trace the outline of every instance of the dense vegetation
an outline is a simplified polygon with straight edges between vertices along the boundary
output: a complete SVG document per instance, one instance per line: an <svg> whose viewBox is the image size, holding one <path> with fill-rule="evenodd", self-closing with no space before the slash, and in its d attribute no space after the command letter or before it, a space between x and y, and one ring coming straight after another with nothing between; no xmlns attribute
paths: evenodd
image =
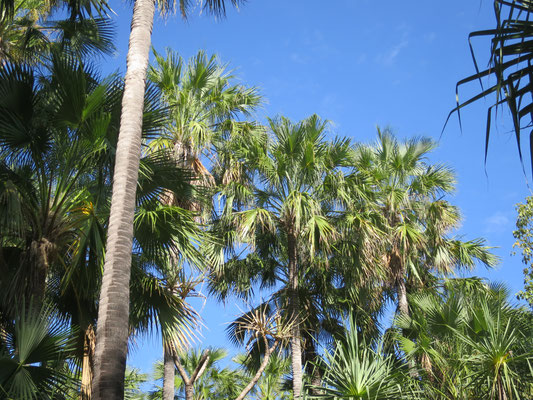
<svg viewBox="0 0 533 400"><path fill-rule="evenodd" d="M164 56L154 52L154 65L128 66L142 83L116 75L101 77L96 60L114 49L106 5L99 2L0 1L0 398L12 399L286 399L533 399L533 316L530 309L512 302L505 286L475 278L456 278L455 272L472 270L476 265L495 266L498 261L482 238L456 237L461 211L448 200L457 183L451 167L429 161L437 143L427 137L399 141L390 130L378 130L375 143L356 143L345 137L334 137L329 123L314 114L299 122L280 116L263 123L253 120L254 111L266 103L257 88L237 83L232 71L202 50L187 62L169 49ZM228 337L243 349L228 368L225 349L191 347L202 321L190 301L201 283L209 288L209 301L224 301L234 296L252 305L227 326ZM135 370L126 370L126 344L157 331L164 348L151 378ZM520 296L532 305L532 208L530 199L520 207L515 237L526 264L526 286ZM206 10L223 15L224 1L205 1ZM145 0L136 1L134 17L147 23L139 10ZM128 153L121 143L128 134L134 143ZM186 16L191 2L179 1L180 11ZM391 326L383 324L390 309L395 315ZM255 292L259 287L270 295L257 300ZM130 207L131 221L119 210ZM172 10L167 4L160 4L162 13ZM521 0L516 7L531 7ZM126 152L135 160L123 161ZM116 239L107 239L112 229Z"/></svg>

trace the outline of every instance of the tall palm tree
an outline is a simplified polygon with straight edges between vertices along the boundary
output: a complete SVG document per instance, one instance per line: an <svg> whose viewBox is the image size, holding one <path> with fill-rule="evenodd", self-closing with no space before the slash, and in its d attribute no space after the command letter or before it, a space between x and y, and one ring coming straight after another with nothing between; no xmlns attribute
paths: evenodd
<svg viewBox="0 0 533 400"><path fill-rule="evenodd" d="M128 331L127 326L131 251L133 243L133 223L136 191L141 150L141 138L144 92L152 28L156 5L154 0L137 0L134 5L129 43L120 129L111 200L110 222L108 231L104 272L100 297L97 335L94 389L96 400L110 400L123 398L123 382L125 367ZM207 0L204 6L208 11L220 14L225 13L225 2L221 0ZM191 1L179 0L179 6L183 17L191 5ZM167 3L161 3L162 11L173 8ZM239 0L231 0L232 4L237 5Z"/></svg>
<svg viewBox="0 0 533 400"><path fill-rule="evenodd" d="M241 124L240 120L244 117L249 117L260 105L262 101L257 88L234 83L235 77L226 64L221 64L215 55L208 56L204 51L200 51L186 63L177 54L167 49L166 58L155 52L155 64L149 68L148 77L161 91L163 97L170 110L171 123L159 137L151 143L151 148L167 148L173 150L177 162L184 164L197 176L201 178L208 170L202 163L202 156L217 164L216 146L230 137Z"/></svg>
<svg viewBox="0 0 533 400"><path fill-rule="evenodd" d="M238 279L232 283L222 279L222 293L228 289L249 291L254 282L260 282L263 287L271 287L281 282L283 288L275 293L286 310L285 317L293 320L290 341L293 379L293 395L296 400L302 396L302 324L305 317L302 301L301 282L305 282L306 268L319 268L326 265L336 234L332 219L339 211L338 206L343 179L342 167L346 165L346 158L349 151L349 142L345 140L325 141L327 124L314 115L296 124L285 118L269 121L273 139L244 151L241 147L241 155L246 157L255 175L252 183L235 191L235 185L228 185L228 199L236 199L237 192L244 196L244 204L240 211L231 204L226 204L218 222L219 226L226 229L226 237L235 239L249 246L251 254L243 260L237 253L219 270L214 272L215 278L227 274Z"/></svg>
<svg viewBox="0 0 533 400"><path fill-rule="evenodd" d="M190 172L191 184L207 189L213 187L214 179L203 163L205 158L214 164L218 164L217 148L231 136L241 135L245 132L239 128L249 123L239 121L239 118L249 116L258 106L261 100L256 88L232 83L234 77L225 65L221 65L215 56L208 57L202 50L185 64L179 55L167 50L166 58L155 52L155 65L150 67L148 77L158 87L166 104L170 109L170 122L161 135L149 144L152 150L166 149L171 151L176 163ZM164 199L170 204L178 204L196 213L198 220L205 220L202 215L208 213L210 202L203 202L201 198L189 199L181 197L176 193L168 193ZM174 366L172 350L173 346L164 342L164 346L167 378L164 385L164 399L173 399ZM176 290L183 292L180 285Z"/></svg>
<svg viewBox="0 0 533 400"><path fill-rule="evenodd" d="M374 243L385 269L384 282L393 289L399 312L405 314L409 313L407 293L409 286L419 286L432 280L432 272L439 274L449 274L456 268L474 268L476 260L492 267L497 261L481 239L465 241L450 236L453 230L457 228L460 222L459 210L442 197L455 189L455 180L452 171L444 165L432 165L427 162L428 153L437 146L431 139L414 139L401 143L388 131L382 132L378 130L378 140L375 146L359 146L354 165L373 193L372 201L367 203L369 207L376 208L380 215L378 239Z"/></svg>

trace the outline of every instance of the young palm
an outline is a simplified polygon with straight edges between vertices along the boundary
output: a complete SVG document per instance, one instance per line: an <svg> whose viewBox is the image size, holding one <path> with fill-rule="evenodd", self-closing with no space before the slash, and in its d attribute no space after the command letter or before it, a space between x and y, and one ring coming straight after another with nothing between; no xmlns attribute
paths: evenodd
<svg viewBox="0 0 533 400"><path fill-rule="evenodd" d="M306 314L303 309L301 284L306 280L307 268L319 268L325 266L337 233L332 220L338 214L338 201L343 179L341 167L345 165L349 146L347 141L338 140L331 142L324 140L327 124L314 115L296 124L285 118L270 121L272 140L267 141L265 146L253 146L249 143L239 150L239 155L244 156L255 174L256 185L241 185L237 191L234 184L227 185L228 201L218 222L218 228L224 228L227 243L231 245L231 238L249 246L251 253L246 259L242 259L236 254L219 270L214 272L214 289L224 294L229 290L249 292L254 282L260 282L263 287L271 287L281 282L283 288L275 293L285 310L285 317L293 321L291 333L291 354L293 377L293 393L295 400L302 396L302 324ZM244 207L240 212L232 206L231 201L239 195L244 195ZM239 277L234 283L221 278L225 276ZM215 283L220 278L220 284Z"/></svg>
<svg viewBox="0 0 533 400"><path fill-rule="evenodd" d="M284 384L284 380L285 376L289 375L291 367L290 359L277 354L272 356L272 360L267 366L257 384L255 392L256 392L255 396L261 400L290 400L290 391L285 389Z"/></svg>
<svg viewBox="0 0 533 400"><path fill-rule="evenodd" d="M420 368L424 390L429 398L452 398L456 399L487 398L493 399L528 398L531 392L533 379L530 369L532 355L530 349L531 341L530 314L521 309L513 308L506 300L508 293L502 287L496 286L490 287L475 278L444 281L443 287L438 290L412 296L411 300L414 311L411 316L401 315L397 317L397 325L403 332L399 339L400 347L409 359L414 360Z"/></svg>
<svg viewBox="0 0 533 400"><path fill-rule="evenodd" d="M218 366L219 362L227 356L227 351L221 348L207 349L203 351L192 349L186 352L182 351L177 353L178 361L182 369L189 378L195 376L194 382L190 384L181 379L177 378L177 387L187 400L233 399L237 396L244 384L244 375L227 367L221 368Z"/></svg>
<svg viewBox="0 0 533 400"><path fill-rule="evenodd" d="M354 325L345 334L344 339L336 341L334 350L325 353L326 371L324 378L324 386L320 389L325 393L316 398L331 399L391 399L412 399L417 398L414 384L409 377L406 370L396 364L394 357L383 353L381 344L369 345L359 339L359 333Z"/></svg>

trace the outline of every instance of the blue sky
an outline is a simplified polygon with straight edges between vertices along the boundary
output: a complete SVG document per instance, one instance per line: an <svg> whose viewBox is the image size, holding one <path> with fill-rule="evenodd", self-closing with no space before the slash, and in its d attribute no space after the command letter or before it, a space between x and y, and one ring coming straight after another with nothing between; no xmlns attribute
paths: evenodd
<svg viewBox="0 0 533 400"><path fill-rule="evenodd" d="M187 59L203 48L208 54L215 53L233 68L242 84L259 87L267 102L256 119L282 115L297 121L315 113L331 121L332 132L363 143L375 140L376 126L391 127L398 137L429 136L438 140L448 112L455 106L455 82L475 72L468 45L468 33L474 30L492 28L495 24L491 0L407 1L337 0L328 2L316 0L250 0L237 11L230 10L226 19L216 21L211 17L194 15L186 22L179 17L158 18L154 26L153 45L160 53L168 46ZM486 169L484 163L484 141L487 101L481 101L462 112L463 128L461 133L456 116L452 118L440 140L440 147L432 154L431 161L445 163L455 169L458 182L457 191L450 200L461 208L464 220L458 235L468 239L484 236L502 259L500 266L491 272L480 268L475 274L508 284L514 293L522 288L522 267L519 256L510 257L513 242L512 233L516 216L514 206L528 195L507 113L503 109L494 125ZM203 330L202 346L231 346L225 338L224 327L245 307L230 301L225 307L208 298L201 307L207 329ZM103 63L104 72L124 71L132 6L128 3L111 2L116 15L118 53ZM158 338L139 340L137 348L131 353L129 363L148 372L153 361L162 356ZM476 39L473 44L481 67L488 61L488 40ZM461 99L466 99L480 88L473 84L460 90Z"/></svg>

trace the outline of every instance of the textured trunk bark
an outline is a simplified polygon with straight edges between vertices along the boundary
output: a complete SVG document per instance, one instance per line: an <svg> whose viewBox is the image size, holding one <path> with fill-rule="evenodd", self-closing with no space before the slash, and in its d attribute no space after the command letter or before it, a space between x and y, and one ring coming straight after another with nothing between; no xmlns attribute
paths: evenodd
<svg viewBox="0 0 533 400"><path fill-rule="evenodd" d="M194 400L194 392L193 385L191 384L186 384L185 387L185 396L186 400Z"/></svg>
<svg viewBox="0 0 533 400"><path fill-rule="evenodd" d="M409 311L406 286L405 282L403 278L398 279L397 289L398 305L398 310L400 314L409 315Z"/></svg>
<svg viewBox="0 0 533 400"><path fill-rule="evenodd" d="M402 268L402 274L397 283L398 310L399 314L409 316L409 308L407 296L407 291L405 281L403 277L405 273ZM409 375L414 378L418 378L419 374L417 370L417 362L413 359L408 360L409 371Z"/></svg>
<svg viewBox="0 0 533 400"><path fill-rule="evenodd" d="M49 258L55 247L55 246L44 237L37 240L33 240L30 246L28 258L30 263L34 269L30 280L28 296L30 296L32 303L32 309L39 314L42 304L46 290L46 280L49 268Z"/></svg>
<svg viewBox="0 0 533 400"><path fill-rule="evenodd" d="M95 359L95 371L93 383L93 397L97 400L115 400L124 398L124 380L127 350L129 307L129 291L135 198L141 150L141 142L145 84L155 7L155 0L136 0L134 7L130 35L120 128L116 156L105 262L99 305Z"/></svg>
<svg viewBox="0 0 533 400"><path fill-rule="evenodd" d="M175 371L174 360L172 352L167 346L163 346L164 350L164 365L163 388L163 400L174 400L175 388Z"/></svg>
<svg viewBox="0 0 533 400"><path fill-rule="evenodd" d="M92 384L93 376L93 368L95 345L95 341L96 339L93 325L89 325L85 332L84 337L84 347L82 367L82 376L81 383L80 400L91 400L92 396L91 388Z"/></svg>
<svg viewBox="0 0 533 400"><path fill-rule="evenodd" d="M293 233L289 232L288 237L289 279L289 301L288 308L289 314L293 320L294 324L291 333L291 361L293 376L293 398L296 400L301 399L303 378L302 365L302 359L301 336L300 328L301 324L300 307L300 303L298 293L298 276L297 253L297 246L296 239Z"/></svg>

